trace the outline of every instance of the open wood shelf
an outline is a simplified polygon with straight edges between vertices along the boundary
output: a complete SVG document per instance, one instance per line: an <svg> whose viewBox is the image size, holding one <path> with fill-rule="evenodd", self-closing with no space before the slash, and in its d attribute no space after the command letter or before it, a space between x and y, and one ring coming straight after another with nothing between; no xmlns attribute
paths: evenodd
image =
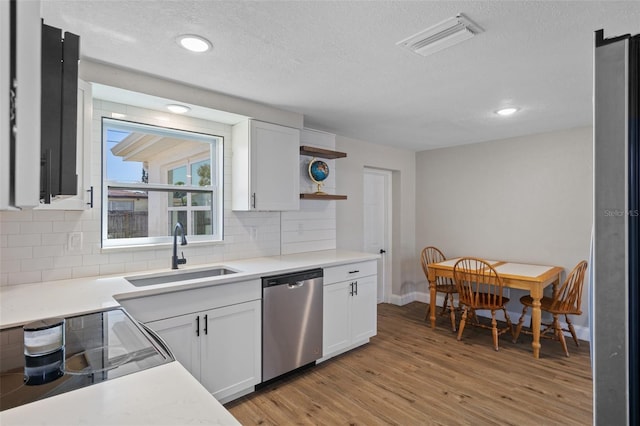
<svg viewBox="0 0 640 426"><path fill-rule="evenodd" d="M348 196L344 195L323 194L307 193L301 193L300 195L300 199L326 200L346 200Z"/></svg>
<svg viewBox="0 0 640 426"><path fill-rule="evenodd" d="M330 159L343 158L347 156L347 154L343 152L336 151L319 148L315 147L307 146L300 146L300 154L305 155L318 157Z"/></svg>

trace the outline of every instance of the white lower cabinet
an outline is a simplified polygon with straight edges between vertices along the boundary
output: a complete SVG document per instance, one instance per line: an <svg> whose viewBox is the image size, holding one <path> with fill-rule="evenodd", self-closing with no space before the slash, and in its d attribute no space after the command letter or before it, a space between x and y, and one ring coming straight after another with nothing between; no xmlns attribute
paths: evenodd
<svg viewBox="0 0 640 426"><path fill-rule="evenodd" d="M358 346L367 343L371 337L377 333L377 285L376 264L376 261L325 269L325 277L323 307L323 360L339 354ZM334 276L342 276L342 269L344 269L345 277L350 277L348 281L332 282Z"/></svg>
<svg viewBox="0 0 640 426"><path fill-rule="evenodd" d="M163 338L170 348L176 358L220 402L224 403L252 391L261 380L261 300L252 301L150 322L146 324Z"/></svg>

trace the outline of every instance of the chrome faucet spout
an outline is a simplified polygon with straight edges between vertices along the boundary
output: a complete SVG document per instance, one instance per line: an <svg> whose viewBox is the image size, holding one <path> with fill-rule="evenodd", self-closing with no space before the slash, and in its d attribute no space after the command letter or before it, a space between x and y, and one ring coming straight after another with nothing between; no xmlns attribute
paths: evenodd
<svg viewBox="0 0 640 426"><path fill-rule="evenodd" d="M184 228L181 222L177 222L174 228L173 235L173 245L172 264L171 269L178 269L178 265L182 264L186 264L187 260L184 258L184 254L182 254L182 258L178 258L177 253L177 234L179 230L181 237L181 245L187 245L187 242Z"/></svg>

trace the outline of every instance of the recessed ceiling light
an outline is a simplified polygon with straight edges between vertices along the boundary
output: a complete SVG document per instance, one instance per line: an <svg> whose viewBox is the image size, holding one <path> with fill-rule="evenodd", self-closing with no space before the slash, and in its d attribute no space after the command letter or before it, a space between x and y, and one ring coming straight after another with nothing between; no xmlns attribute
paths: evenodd
<svg viewBox="0 0 640 426"><path fill-rule="evenodd" d="M168 110L169 110L174 113L179 114L183 114L189 111L190 109L188 106L176 104L171 104L166 106Z"/></svg>
<svg viewBox="0 0 640 426"><path fill-rule="evenodd" d="M188 34L189 35L182 35L177 38L178 44L184 48L190 51L198 53L206 52L212 48L212 44L207 40L201 36Z"/></svg>
<svg viewBox="0 0 640 426"><path fill-rule="evenodd" d="M518 108L512 107L506 107L508 108L503 108L496 111L497 114L503 116L508 116L513 114L518 111Z"/></svg>

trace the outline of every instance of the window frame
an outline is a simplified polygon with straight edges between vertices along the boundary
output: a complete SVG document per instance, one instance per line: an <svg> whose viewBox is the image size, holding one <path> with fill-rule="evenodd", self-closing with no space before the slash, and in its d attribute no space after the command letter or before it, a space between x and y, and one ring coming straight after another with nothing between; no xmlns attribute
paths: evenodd
<svg viewBox="0 0 640 426"><path fill-rule="evenodd" d="M205 193L210 194L212 202L211 210L206 210L212 212L212 233L207 235L191 235L187 233L190 242L219 242L223 240L224 208L223 202L224 174L224 136L200 132L187 129L167 127L143 122L136 122L102 116L101 121L101 144L102 166L101 179L102 185L101 222L101 248L134 247L155 246L171 244L173 240L172 235L125 238L108 238L108 199L109 189L138 190L147 192L154 191L165 192L168 196L175 191L185 191L191 194L196 193ZM107 172L107 132L111 129L131 132L136 131L161 136L171 136L212 144L208 156L200 156L198 161L209 158L212 171L211 186L177 185L161 183L129 182L108 179ZM147 210L149 215L170 213L171 209L167 205L167 209L161 212ZM169 169L168 165L161 165L161 172L166 173ZM190 164L186 161L179 160L174 163Z"/></svg>

